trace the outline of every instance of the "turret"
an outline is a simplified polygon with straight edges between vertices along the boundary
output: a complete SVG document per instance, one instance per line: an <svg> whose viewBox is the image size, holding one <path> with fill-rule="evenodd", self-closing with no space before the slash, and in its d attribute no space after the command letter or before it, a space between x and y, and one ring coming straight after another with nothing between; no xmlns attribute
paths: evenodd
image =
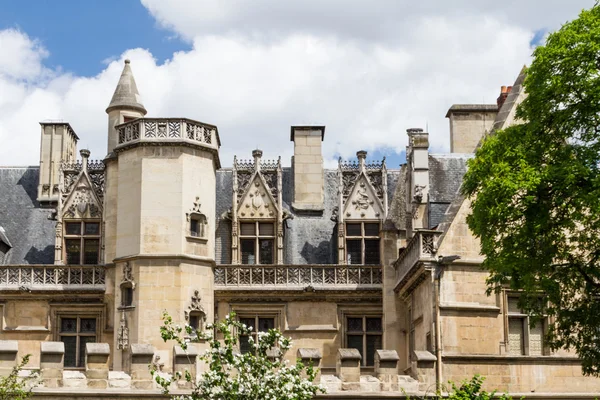
<svg viewBox="0 0 600 400"><path fill-rule="evenodd" d="M107 153L110 155L118 143L118 135L115 126L132 120L138 118L144 117L147 113L147 111L141 102L140 96L137 87L130 64L130 60L126 59L122 73L110 103L106 110L109 118L108 124L108 144Z"/></svg>

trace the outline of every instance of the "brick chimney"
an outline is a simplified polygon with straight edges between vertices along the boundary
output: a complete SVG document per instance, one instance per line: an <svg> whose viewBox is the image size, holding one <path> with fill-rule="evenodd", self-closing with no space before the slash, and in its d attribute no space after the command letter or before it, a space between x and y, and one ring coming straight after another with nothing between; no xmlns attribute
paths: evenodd
<svg viewBox="0 0 600 400"><path fill-rule="evenodd" d="M512 89L512 86L501 86L501 91L499 96L497 99L498 110L500 110L505 101Z"/></svg>

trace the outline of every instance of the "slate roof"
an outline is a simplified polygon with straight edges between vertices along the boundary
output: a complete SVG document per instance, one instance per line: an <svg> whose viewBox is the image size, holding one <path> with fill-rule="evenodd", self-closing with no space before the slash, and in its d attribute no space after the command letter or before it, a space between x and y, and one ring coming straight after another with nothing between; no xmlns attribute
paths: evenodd
<svg viewBox="0 0 600 400"><path fill-rule="evenodd" d="M0 167L0 224L5 230L6 237L12 246L4 260L4 264L54 264L54 248L55 222L48 219L52 209L42 208L36 200L39 175L39 167Z"/></svg>
<svg viewBox="0 0 600 400"><path fill-rule="evenodd" d="M107 112L115 108L127 108L136 110L141 112L145 115L147 112L141 101L141 100L133 74L131 69L129 60L125 60L125 64L123 70L116 88L110 103L106 111Z"/></svg>
<svg viewBox="0 0 600 400"><path fill-rule="evenodd" d="M430 186L429 199L430 203L429 212L429 228L433 229L441 223L448 207L460 194L459 192L462 181L467 169L467 160L474 156L474 154L449 153L451 154L429 154L429 180Z"/></svg>

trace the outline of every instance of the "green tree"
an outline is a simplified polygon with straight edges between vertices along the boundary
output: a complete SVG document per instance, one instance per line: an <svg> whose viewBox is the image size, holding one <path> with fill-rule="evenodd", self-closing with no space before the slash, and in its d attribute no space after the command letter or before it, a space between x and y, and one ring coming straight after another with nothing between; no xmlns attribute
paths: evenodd
<svg viewBox="0 0 600 400"><path fill-rule="evenodd" d="M25 355L19 364L13 368L10 374L4 377L0 377L0 400L24 400L30 398L32 394L31 392L37 378L37 373L32 373L27 376L19 376L20 373L29 362L30 355Z"/></svg>
<svg viewBox="0 0 600 400"><path fill-rule="evenodd" d="M247 399L276 400L290 399L297 400L310 400L319 392L324 392L323 388L312 383L318 371L310 365L306 366L299 360L291 365L283 359L286 351L291 347L292 342L275 329L257 333L257 342L253 341L250 328L236 320L234 312L227 316L225 320L214 325L209 324L204 332L195 331L190 325L182 327L173 323L172 319L166 312L163 316L163 325L160 329L163 340L175 340L183 349L187 349L188 343L205 340L208 345L208 350L198 358L210 367L198 380L186 370L184 376L176 375L173 380L184 379L192 384L192 390L190 395L176 397L177 399L194 400L206 399L225 400L243 400ZM250 351L244 354L239 353L237 349L239 333L248 335ZM154 369L152 373L156 382L168 393L172 380L161 377Z"/></svg>
<svg viewBox="0 0 600 400"><path fill-rule="evenodd" d="M472 199L471 213L467 220L469 227L481 241L481 252L485 256L484 267L490 271L488 292L508 288L522 291L520 305L531 315L553 317L546 343L553 349L567 348L576 350L581 359L584 374L600 375L600 73L600 7L582 11L578 18L548 36L546 44L535 49L533 62L527 70L524 85L527 96L517 110L518 119L525 122L495 133L484 140L474 159L470 161L463 185L463 193Z"/></svg>
<svg viewBox="0 0 600 400"><path fill-rule="evenodd" d="M444 394L438 393L433 397L427 394L422 397L417 397L418 399L453 400L490 400L494 399L503 400L512 400L512 397L506 394L498 395L496 390L489 392L482 390L483 383L485 378L480 375L476 374L469 380L464 380L458 385L450 380L448 383L451 387L445 387L443 391L447 393ZM408 396L408 400L412 400L412 397Z"/></svg>

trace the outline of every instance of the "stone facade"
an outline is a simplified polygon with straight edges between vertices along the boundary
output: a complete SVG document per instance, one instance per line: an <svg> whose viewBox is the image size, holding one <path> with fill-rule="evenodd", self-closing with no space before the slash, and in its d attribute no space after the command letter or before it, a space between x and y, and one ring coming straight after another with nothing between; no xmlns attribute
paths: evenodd
<svg viewBox="0 0 600 400"><path fill-rule="evenodd" d="M446 380L461 381L477 373L487 376L486 388L543 398L562 397L593 398L600 389L600 380L582 376L578 358L565 352L549 352L542 340L547 320L530 327L527 317L514 307L514 292L486 296L486 273L480 269L479 242L471 234L465 221L471 205L459 192L467 161L486 132L513 124L515 107L523 99L522 74L496 105L453 105L449 111L452 154L430 154L428 133L420 129L408 129L407 164L390 170L384 161L367 160L367 152L358 151L356 160L339 162L337 169L324 169L322 156L323 126L295 126L290 129L295 152L290 168L264 158L261 150L253 150L251 160L233 159L233 168L221 168L219 131L214 125L183 118L147 118L128 61L108 108L108 152L102 161L92 161L88 150L81 150L81 162L75 162L77 136L68 123L42 123L40 168L0 168L0 374L7 373L24 354L31 354L30 367L41 371L41 386L35 390L38 398L97 398L118 393L119 398L161 397L147 370L150 363L164 376L186 369L198 374L204 370L195 357L206 348L202 342L187 353L160 338L159 328L164 310L178 323L201 327L232 312L242 321L260 330L278 328L295 343L287 358L320 367L318 381L339 398L383 397L404 398L407 394L430 393ZM179 394L189 389L185 382L175 382L172 389Z"/></svg>

